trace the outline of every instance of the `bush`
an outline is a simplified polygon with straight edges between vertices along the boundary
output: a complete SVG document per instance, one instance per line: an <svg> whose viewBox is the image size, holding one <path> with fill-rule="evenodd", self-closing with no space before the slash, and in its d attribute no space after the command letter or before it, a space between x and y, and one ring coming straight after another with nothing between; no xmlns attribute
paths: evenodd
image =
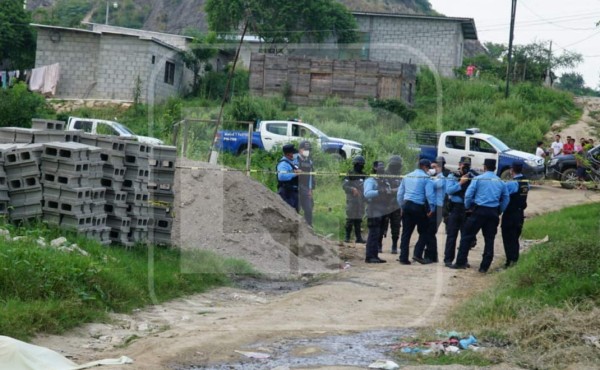
<svg viewBox="0 0 600 370"><path fill-rule="evenodd" d="M226 119L236 121L250 121L276 119L284 119L283 113L279 108L283 105L279 100L275 99L270 100L252 97L247 95L233 98L230 104L226 107L225 114Z"/></svg>
<svg viewBox="0 0 600 370"><path fill-rule="evenodd" d="M44 97L36 93L29 92L25 83L19 82L11 88L4 90L0 89L0 123L0 127L31 127L31 122L32 118L50 118L53 116L51 108L47 105Z"/></svg>
<svg viewBox="0 0 600 370"><path fill-rule="evenodd" d="M405 122L409 122L415 119L417 114L416 111L408 107L407 107L405 103L399 100L395 99L380 100L374 99L369 99L369 105L374 109L380 109L385 110L402 118Z"/></svg>
<svg viewBox="0 0 600 370"><path fill-rule="evenodd" d="M208 72L200 79L199 90L193 94L193 95L208 99L217 100L221 100L225 94L225 91L229 74L227 71L216 72L212 71ZM249 73L247 70L239 69L234 72L229 91L229 98L247 94L249 91Z"/></svg>

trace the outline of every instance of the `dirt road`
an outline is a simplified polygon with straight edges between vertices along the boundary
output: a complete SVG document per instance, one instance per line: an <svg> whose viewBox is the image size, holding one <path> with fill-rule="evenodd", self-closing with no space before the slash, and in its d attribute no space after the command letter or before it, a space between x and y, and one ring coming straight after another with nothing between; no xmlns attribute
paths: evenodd
<svg viewBox="0 0 600 370"><path fill-rule="evenodd" d="M363 247L345 247L341 252L350 258L351 267L306 288L276 295L277 284L248 290L233 288L223 288L148 308L129 315L115 315L112 324L90 324L61 336L46 336L37 338L36 343L73 357L76 362L126 355L134 359L135 363L123 369L156 369L175 368L179 369L204 368L219 368L218 364L240 361L241 355L234 350L257 350L252 344L262 343L261 352L270 352L272 357L281 356L274 342L285 340L289 341L382 329L393 330L416 328L431 325L442 320L448 309L468 295L485 287L490 282L490 277L476 272L482 249L480 245L471 252L470 260L475 269L460 271L446 269L442 264L401 266L394 260L394 256L383 253L388 264L370 265L362 263ZM570 205L600 201L600 194L538 186L530 192L527 214L531 216L560 209ZM317 345L303 345L292 349L299 357L312 357L326 350ZM495 265L504 263L500 236L497 236ZM442 242L446 239L442 227L438 237ZM279 283L284 290L295 284ZM343 357L336 365L347 365ZM272 368L267 361L261 368Z"/></svg>

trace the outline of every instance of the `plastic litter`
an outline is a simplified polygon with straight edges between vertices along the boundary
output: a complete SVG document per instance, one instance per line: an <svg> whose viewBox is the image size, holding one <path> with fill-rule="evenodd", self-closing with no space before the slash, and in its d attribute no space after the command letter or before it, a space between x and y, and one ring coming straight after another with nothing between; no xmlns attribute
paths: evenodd
<svg viewBox="0 0 600 370"><path fill-rule="evenodd" d="M270 358L270 355L265 353L255 352L253 352L236 350L233 352L235 352L249 358L262 359L266 359Z"/></svg>
<svg viewBox="0 0 600 370"><path fill-rule="evenodd" d="M382 369L389 370L398 369L399 365L392 361L388 360L377 360L368 366L368 368L373 369Z"/></svg>
<svg viewBox="0 0 600 370"><path fill-rule="evenodd" d="M472 335L471 335L467 338L465 338L459 341L459 344L461 349L468 349L469 346L477 343L477 339Z"/></svg>
<svg viewBox="0 0 600 370"><path fill-rule="evenodd" d="M448 353L459 353L460 351L459 347L455 346L449 346L445 348L445 352Z"/></svg>
<svg viewBox="0 0 600 370"><path fill-rule="evenodd" d="M588 336L582 336L582 338L586 343L587 344L592 345L599 349L600 349L600 337L596 336L592 336L586 335Z"/></svg>

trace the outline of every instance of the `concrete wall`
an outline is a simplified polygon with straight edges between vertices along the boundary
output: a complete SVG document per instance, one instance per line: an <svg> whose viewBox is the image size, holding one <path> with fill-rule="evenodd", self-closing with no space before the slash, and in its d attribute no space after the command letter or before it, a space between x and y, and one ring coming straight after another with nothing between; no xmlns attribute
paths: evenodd
<svg viewBox="0 0 600 370"><path fill-rule="evenodd" d="M61 64L61 74L56 97L67 99L100 99L132 101L134 97L134 89L138 75L142 81L141 102L160 102L184 92L192 80L192 73L185 68L176 50L156 42L134 36L111 34L103 34L75 31L38 28L38 44L36 58L36 67L57 63ZM164 82L164 72L167 59L175 64L175 77L173 86ZM59 41L57 41L56 33L60 35Z"/></svg>
<svg viewBox="0 0 600 370"><path fill-rule="evenodd" d="M413 19L401 17L366 15L355 14L360 31L369 34L369 60L388 61L397 61L405 63L411 62L420 65L433 65L443 76L453 76L453 69L462 64L464 40L461 25L458 21L431 19Z"/></svg>
<svg viewBox="0 0 600 370"><path fill-rule="evenodd" d="M98 34L64 30L38 29L36 57L36 67L59 63L61 68L60 80L57 89L57 97L66 98L88 98L96 83L96 63L98 56L100 38Z"/></svg>

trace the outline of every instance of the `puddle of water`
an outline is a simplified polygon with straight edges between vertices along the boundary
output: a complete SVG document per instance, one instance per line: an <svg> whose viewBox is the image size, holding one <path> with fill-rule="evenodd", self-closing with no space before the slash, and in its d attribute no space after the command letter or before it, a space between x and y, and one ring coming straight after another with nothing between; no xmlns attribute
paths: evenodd
<svg viewBox="0 0 600 370"><path fill-rule="evenodd" d="M371 363L378 359L389 359L389 354L393 346L398 343L399 338L406 337L414 334L414 330L406 329L396 330L379 330L347 335L342 335L305 339L285 339L269 343L259 343L239 350L267 353L272 357L263 360L243 358L236 362L210 365L196 365L184 368L177 368L181 370L197 370L201 369L220 370L258 370L273 369L278 367L287 368L329 366L356 366L365 368Z"/></svg>

